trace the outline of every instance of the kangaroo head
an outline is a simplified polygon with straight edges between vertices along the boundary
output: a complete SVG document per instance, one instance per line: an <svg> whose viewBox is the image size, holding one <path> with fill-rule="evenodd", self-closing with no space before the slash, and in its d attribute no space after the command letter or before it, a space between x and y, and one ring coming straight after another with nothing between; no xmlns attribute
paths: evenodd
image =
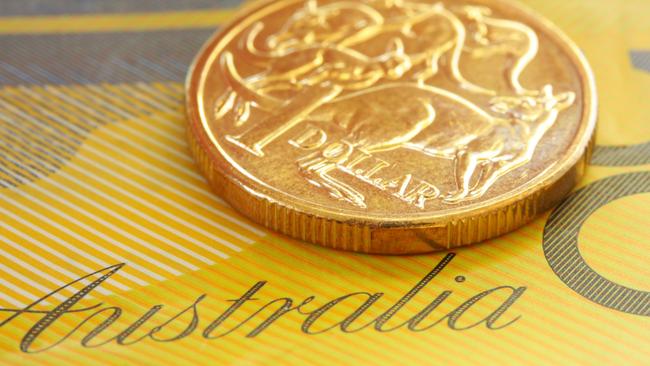
<svg viewBox="0 0 650 366"><path fill-rule="evenodd" d="M573 104L575 100L575 93L571 92L562 92L557 94L553 94L553 90L551 85L547 84L541 88L541 90L531 95L509 96L503 96L495 97L490 100L490 106L491 110L506 117L519 119L530 122L537 121L548 112L555 111L561 111L567 108Z"/></svg>
<svg viewBox="0 0 650 366"><path fill-rule="evenodd" d="M471 20L481 23L483 22L484 17L492 15L492 10L486 7L473 5L465 5L458 8L461 14L463 14Z"/></svg>
<svg viewBox="0 0 650 366"><path fill-rule="evenodd" d="M406 73L412 66L410 57L405 52L403 41L399 38L393 38L389 43L388 47L385 53L378 57L385 76L389 79L398 79Z"/></svg>
<svg viewBox="0 0 650 366"><path fill-rule="evenodd" d="M267 37L267 47L274 49L278 48L283 49L309 46L320 43L338 43L346 37L359 31L366 27L377 23L380 16L370 11L367 6L358 6L354 8L350 4L343 2L323 6L319 6L316 0L308 0L303 8L296 11L277 32Z"/></svg>

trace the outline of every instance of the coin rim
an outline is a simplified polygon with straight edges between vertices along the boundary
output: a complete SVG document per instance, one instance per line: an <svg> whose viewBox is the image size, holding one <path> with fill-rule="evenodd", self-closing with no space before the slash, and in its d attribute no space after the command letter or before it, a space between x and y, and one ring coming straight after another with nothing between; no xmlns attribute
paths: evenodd
<svg viewBox="0 0 650 366"><path fill-rule="evenodd" d="M199 147L211 160L216 171L203 173L216 173L247 193L263 199L270 203L278 204L303 214L346 223L354 222L373 227L437 226L463 218L486 215L493 212L504 210L511 206L530 199L535 193L543 191L559 182L589 155L590 146L595 130L597 115L597 94L593 73L584 55L573 41L549 20L524 6L509 0L482 0L481 3L494 3L513 8L515 13L525 19L533 21L536 28L541 29L567 54L578 74L582 86L583 104L579 129L570 147L572 151L559 162L552 165L522 186L486 200L462 206L431 212L401 214L391 213L382 213L372 214L349 211L345 209L331 209L317 203L310 203L303 199L282 191L263 182L244 169L225 152L208 126L209 120L204 114L202 95L208 73L217 56L222 51L217 49L224 38L253 13L274 5L284 7L287 1L294 2L294 0L280 1L267 0L242 7L237 16L209 38L195 57L189 69L185 84L186 102L186 111L188 119L188 135L191 144ZM244 205L235 205L251 217L250 212L245 212ZM267 191L277 193L277 197L273 197ZM223 198L230 202L226 193Z"/></svg>

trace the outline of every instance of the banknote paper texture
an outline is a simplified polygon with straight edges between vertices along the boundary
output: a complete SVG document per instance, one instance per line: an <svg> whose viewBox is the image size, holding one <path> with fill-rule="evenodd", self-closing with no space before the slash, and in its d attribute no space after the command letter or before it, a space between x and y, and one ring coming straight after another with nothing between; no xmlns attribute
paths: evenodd
<svg viewBox="0 0 650 366"><path fill-rule="evenodd" d="M474 246L437 254L410 256L376 256L347 253L304 244L270 232L238 214L208 189L186 148L183 80L192 58L209 35L243 6L236 1L86 2L84 8L67 1L52 3L35 0L1 2L0 9L0 365L129 364L431 364L647 364L650 360L650 297L648 235L650 196L650 5L645 1L522 1L557 24L585 53L595 73L600 103L596 150L582 184L560 206L513 233ZM346 198L351 206L361 204L350 191Z"/></svg>

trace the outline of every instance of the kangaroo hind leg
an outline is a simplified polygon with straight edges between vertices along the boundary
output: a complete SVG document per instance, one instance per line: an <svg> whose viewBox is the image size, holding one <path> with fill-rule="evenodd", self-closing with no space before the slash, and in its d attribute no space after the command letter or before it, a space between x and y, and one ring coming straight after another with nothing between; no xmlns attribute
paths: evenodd
<svg viewBox="0 0 650 366"><path fill-rule="evenodd" d="M454 174L456 182L456 190L448 194L444 201L447 203L458 203L467 197L470 191L471 182L477 173L478 161L474 154L463 151L459 151L455 158L455 165Z"/></svg>

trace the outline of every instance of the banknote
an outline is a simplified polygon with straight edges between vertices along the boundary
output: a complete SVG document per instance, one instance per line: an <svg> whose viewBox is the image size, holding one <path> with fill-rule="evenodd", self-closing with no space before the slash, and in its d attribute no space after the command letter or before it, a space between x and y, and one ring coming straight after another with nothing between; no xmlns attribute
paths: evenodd
<svg viewBox="0 0 650 366"><path fill-rule="evenodd" d="M641 365L650 363L650 253L648 249L650 200L650 2L644 0L520 0L559 26L583 51L594 71L599 97L599 116L596 146L584 180L563 203L517 231L480 244L450 251L410 256L375 256L331 250L293 240L268 230L243 217L210 191L195 165L186 144L183 84L189 65L207 38L245 5L235 0L129 1L11 0L0 3L0 365L25 365L332 364L350 365L609 364Z"/></svg>

